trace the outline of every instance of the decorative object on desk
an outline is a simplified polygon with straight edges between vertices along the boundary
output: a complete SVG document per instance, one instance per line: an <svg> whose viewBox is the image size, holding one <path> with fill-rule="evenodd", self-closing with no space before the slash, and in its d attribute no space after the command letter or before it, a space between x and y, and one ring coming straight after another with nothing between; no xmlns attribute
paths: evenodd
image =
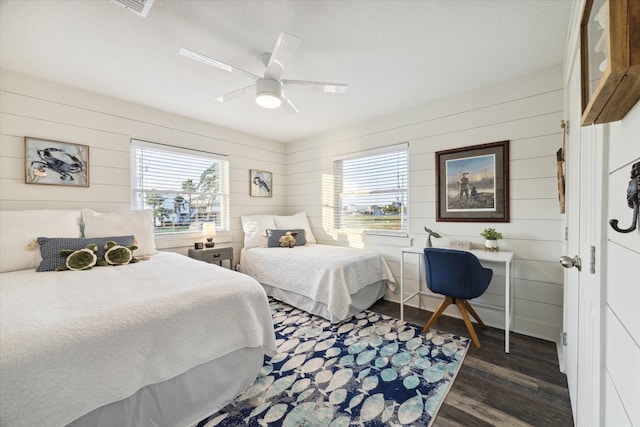
<svg viewBox="0 0 640 427"><path fill-rule="evenodd" d="M501 233L496 231L494 228L486 228L479 234L485 238L484 250L493 252L495 251L499 251L498 242L496 241L503 238Z"/></svg>
<svg viewBox="0 0 640 427"><path fill-rule="evenodd" d="M640 98L640 3L636 0L586 0L581 19L580 32L582 112L581 125L586 125L606 123L621 120Z"/></svg>
<svg viewBox="0 0 640 427"><path fill-rule="evenodd" d="M560 213L565 213L565 181L563 164L565 161L565 155L566 157L565 148L566 138L568 123L561 119L561 127L563 130L563 134L562 147L558 150L556 154L557 160L556 164L557 168L558 192L559 201Z"/></svg>
<svg viewBox="0 0 640 427"><path fill-rule="evenodd" d="M424 229L428 234L428 237L426 243L426 247L432 247L431 237L440 238L442 238L442 236L438 233L429 229L425 226Z"/></svg>
<svg viewBox="0 0 640 427"><path fill-rule="evenodd" d="M206 240L204 244L206 248L211 248L215 247L215 243L212 238L216 235L216 230L215 223L211 222L206 222L204 223L203 224L203 235L205 236Z"/></svg>
<svg viewBox="0 0 640 427"><path fill-rule="evenodd" d="M464 250L468 251L471 250L471 242L455 241L451 241L450 244L450 248L460 250Z"/></svg>
<svg viewBox="0 0 640 427"><path fill-rule="evenodd" d="M47 184L83 187L89 187L89 147L85 145L47 140L29 137L25 137L25 183L30 184Z"/></svg>
<svg viewBox="0 0 640 427"><path fill-rule="evenodd" d="M627 203L629 208L633 209L632 223L629 228L624 229L618 228L618 219L611 219L609 222L610 226L616 231L620 233L629 233L635 230L637 226L640 206L640 161L632 165L629 184L627 190Z"/></svg>
<svg viewBox="0 0 640 427"><path fill-rule="evenodd" d="M270 172L255 170L250 170L250 196L255 197L272 197L272 173Z"/></svg>
<svg viewBox="0 0 640 427"><path fill-rule="evenodd" d="M272 299L270 303L279 353L272 357L265 356L263 367L257 379L243 394L216 413L198 423L197 427L211 426L224 427L245 425L320 426L339 426L358 425L431 426L462 364L470 343L468 338L434 330L424 334L420 327L391 317L366 310L341 323L335 324Z"/></svg>
<svg viewBox="0 0 640 427"><path fill-rule="evenodd" d="M436 221L465 222L509 222L509 140L493 143L471 146L436 152L436 177L437 181L436 202Z"/></svg>
<svg viewBox="0 0 640 427"><path fill-rule="evenodd" d="M203 249L204 247L203 242L195 242L194 245L194 249L199 250Z"/></svg>

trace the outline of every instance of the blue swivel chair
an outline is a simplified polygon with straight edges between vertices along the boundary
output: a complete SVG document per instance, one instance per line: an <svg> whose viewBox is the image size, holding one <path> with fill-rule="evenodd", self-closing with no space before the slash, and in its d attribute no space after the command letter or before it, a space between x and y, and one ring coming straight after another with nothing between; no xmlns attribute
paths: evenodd
<svg viewBox="0 0 640 427"><path fill-rule="evenodd" d="M459 250L424 247L425 275L427 286L431 291L446 296L424 327L423 332L427 331L436 320L450 304L455 304L458 308L474 343L477 348L481 348L480 343L469 317L469 313L475 318L482 328L487 328L483 322L469 303L468 300L476 298L482 295L488 287L492 277L493 271L482 266L476 256L469 252Z"/></svg>

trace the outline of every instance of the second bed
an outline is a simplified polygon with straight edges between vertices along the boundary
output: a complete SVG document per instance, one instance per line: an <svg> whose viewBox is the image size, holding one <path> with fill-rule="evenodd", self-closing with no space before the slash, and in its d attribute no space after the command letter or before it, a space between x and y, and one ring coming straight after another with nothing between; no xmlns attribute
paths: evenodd
<svg viewBox="0 0 640 427"><path fill-rule="evenodd" d="M340 322L368 308L376 301L384 296L387 288L395 289L395 281L387 263L381 255L372 251L352 248L317 244L288 248L255 247L242 249L241 256L240 271L253 277L263 285L268 295L309 312L323 317L334 323Z"/></svg>

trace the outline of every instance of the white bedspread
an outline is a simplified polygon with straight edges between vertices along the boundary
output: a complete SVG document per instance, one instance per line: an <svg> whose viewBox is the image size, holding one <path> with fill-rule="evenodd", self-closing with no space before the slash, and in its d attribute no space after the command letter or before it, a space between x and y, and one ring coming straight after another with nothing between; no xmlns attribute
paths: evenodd
<svg viewBox="0 0 640 427"><path fill-rule="evenodd" d="M245 347L262 347L267 354L274 354L276 348L271 316L265 292L254 279L230 270L173 253L164 252L136 264L114 267L96 267L89 271L36 273L29 270L0 274L0 426L62 426L98 407L128 397L142 387L169 379L203 363Z"/></svg>
<svg viewBox="0 0 640 427"><path fill-rule="evenodd" d="M306 246L297 246L293 248L258 248L242 249L240 270L264 284L300 294L326 305L330 313L337 319L343 320L347 317L352 295L367 286L385 279L389 288L395 289L395 280L384 258L376 252L346 247L315 244Z"/></svg>

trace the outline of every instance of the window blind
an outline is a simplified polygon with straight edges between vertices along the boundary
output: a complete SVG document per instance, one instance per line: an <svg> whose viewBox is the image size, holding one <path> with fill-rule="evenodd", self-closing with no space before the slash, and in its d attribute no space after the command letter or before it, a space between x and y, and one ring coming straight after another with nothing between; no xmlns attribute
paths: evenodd
<svg viewBox="0 0 640 427"><path fill-rule="evenodd" d="M136 140L132 140L131 161L132 185L132 209L152 209L154 213L156 233L195 232L201 231L203 222L215 222L217 230L228 230L228 161L226 157L210 153Z"/></svg>
<svg viewBox="0 0 640 427"><path fill-rule="evenodd" d="M341 229L376 230L388 230L402 232L408 232L407 215L408 155L408 144L403 144L390 149L334 161L334 169L336 204L336 228Z"/></svg>

